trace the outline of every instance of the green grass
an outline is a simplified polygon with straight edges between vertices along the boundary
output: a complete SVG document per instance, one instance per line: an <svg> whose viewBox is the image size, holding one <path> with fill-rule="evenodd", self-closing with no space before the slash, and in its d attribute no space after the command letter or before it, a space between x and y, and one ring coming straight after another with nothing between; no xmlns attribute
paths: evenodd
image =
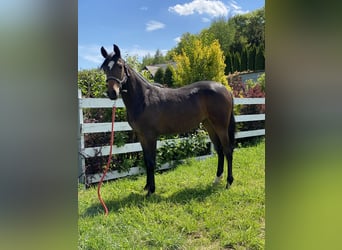
<svg viewBox="0 0 342 250"><path fill-rule="evenodd" d="M97 197L97 186L83 191L81 187L78 192L79 200L79 249L263 249L265 234L265 188L264 184L265 170L265 144L263 140L259 145L237 149L234 154L234 164L233 171L235 180L230 189L225 190L227 169L225 165L225 179L216 186L212 184L216 171L217 157L212 157L202 161L191 160L175 169L156 175L156 193L147 199L143 190L146 179L145 175L104 183L101 189L102 196L109 210L108 216L104 216L104 211Z"/></svg>

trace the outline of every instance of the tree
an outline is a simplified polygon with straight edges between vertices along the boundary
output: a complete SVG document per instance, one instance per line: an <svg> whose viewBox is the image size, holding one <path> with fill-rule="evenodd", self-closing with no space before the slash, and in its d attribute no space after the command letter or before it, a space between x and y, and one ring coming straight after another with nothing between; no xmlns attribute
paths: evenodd
<svg viewBox="0 0 342 250"><path fill-rule="evenodd" d="M233 58L233 66L234 72L236 71L240 72L241 70L241 57L239 52L235 52Z"/></svg>
<svg viewBox="0 0 342 250"><path fill-rule="evenodd" d="M255 69L255 62L256 52L256 48L257 47L253 46L248 49L248 69L254 71Z"/></svg>
<svg viewBox="0 0 342 250"><path fill-rule="evenodd" d="M211 38L207 44L206 42L207 45L214 41L216 38L220 44L221 48L224 52L225 56L227 51L228 52L230 47L234 40L235 30L235 29L230 21L229 23L225 18L221 17L213 21L208 29L204 29L200 34L200 38L205 37ZM205 34L208 33L210 34Z"/></svg>
<svg viewBox="0 0 342 250"><path fill-rule="evenodd" d="M239 15L233 17L229 21L235 29L235 36L233 45L230 49L235 51L247 46L260 46L264 46L265 40L264 42L265 19L265 14L264 7L260 9L256 10L247 14Z"/></svg>
<svg viewBox="0 0 342 250"><path fill-rule="evenodd" d="M255 70L264 70L265 68L265 57L264 59L263 49L260 47L259 46L256 50L255 63Z"/></svg>
<svg viewBox="0 0 342 250"><path fill-rule="evenodd" d="M128 65L137 71L140 71L142 66L138 59L138 56L136 55L132 56L126 55L125 61L129 64Z"/></svg>
<svg viewBox="0 0 342 250"><path fill-rule="evenodd" d="M154 82L162 84L164 83L164 72L163 68L160 67L156 72L154 78Z"/></svg>
<svg viewBox="0 0 342 250"><path fill-rule="evenodd" d="M153 63L151 64L159 64L164 63L165 59L164 61L164 57L161 51L159 50L161 49L157 49L157 50L154 56Z"/></svg>
<svg viewBox="0 0 342 250"><path fill-rule="evenodd" d="M169 64L165 70L164 77L164 85L165 83L168 87L172 87L173 85L173 81L172 66L170 65Z"/></svg>
<svg viewBox="0 0 342 250"><path fill-rule="evenodd" d="M183 34L180 40L180 41L176 47L170 51L171 57L173 57L175 53L176 54L181 54L183 50L188 51L191 49L191 45L193 44L195 39L197 39L197 35L194 35L188 32L187 32Z"/></svg>
<svg viewBox="0 0 342 250"><path fill-rule="evenodd" d="M152 55L148 53L148 54L143 57L142 60L142 67L149 65L152 65L153 64L153 60L154 60L153 56L150 56Z"/></svg>
<svg viewBox="0 0 342 250"><path fill-rule="evenodd" d="M254 45L258 47L260 47L260 46L264 48L265 40L264 36L265 30L265 10L266 9L262 8L245 15L247 16L248 23L246 26L245 36L247 37L247 41L249 45Z"/></svg>
<svg viewBox="0 0 342 250"><path fill-rule="evenodd" d="M259 48L260 53L264 54L265 42L264 38L265 20L265 14L264 8L259 9L250 13L241 15L237 15L228 20L235 32L233 41L230 46L229 50L232 56L237 52L239 52L241 57L241 71L247 69L251 70L255 70L256 65L255 64L258 59L258 67L262 67L262 61L261 56L256 60L256 48ZM245 69L246 57L245 53L247 53L247 65Z"/></svg>
<svg viewBox="0 0 342 250"><path fill-rule="evenodd" d="M157 49L153 57L149 54L145 55L142 59L141 69L148 65L153 65L165 63L168 59L169 61L169 56L164 56L161 51L160 49Z"/></svg>
<svg viewBox="0 0 342 250"><path fill-rule="evenodd" d="M188 46L187 46L182 49L182 53L178 54L174 54L174 61L176 62L177 66L173 71L174 78L175 82L178 86L186 85L197 81L204 80L211 80L216 81L221 83L229 88L227 80L225 76L224 71L226 66L224 62L224 56L219 44L218 40L214 40L211 44L207 46L203 44L199 38L195 38L193 41L189 42Z"/></svg>
<svg viewBox="0 0 342 250"><path fill-rule="evenodd" d="M248 68L247 61L248 63L247 49L245 48L243 48L241 56L241 72L244 71L246 71Z"/></svg>
<svg viewBox="0 0 342 250"><path fill-rule="evenodd" d="M225 65L226 63L225 74L227 75L234 72L233 67L232 56L230 52L228 52L225 58Z"/></svg>

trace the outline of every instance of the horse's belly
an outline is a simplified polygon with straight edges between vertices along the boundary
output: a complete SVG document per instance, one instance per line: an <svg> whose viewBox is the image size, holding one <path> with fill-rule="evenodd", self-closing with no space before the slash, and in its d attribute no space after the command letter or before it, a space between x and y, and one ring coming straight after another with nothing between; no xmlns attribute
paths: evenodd
<svg viewBox="0 0 342 250"><path fill-rule="evenodd" d="M169 114L160 118L158 122L159 132L161 134L167 134L182 133L187 132L197 127L198 127L199 123L204 119L202 115L197 113L185 113L179 110L178 112Z"/></svg>

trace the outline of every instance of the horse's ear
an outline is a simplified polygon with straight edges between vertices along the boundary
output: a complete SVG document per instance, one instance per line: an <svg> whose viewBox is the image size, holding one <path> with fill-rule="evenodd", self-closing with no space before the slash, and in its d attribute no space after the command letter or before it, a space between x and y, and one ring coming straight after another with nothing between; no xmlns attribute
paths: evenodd
<svg viewBox="0 0 342 250"><path fill-rule="evenodd" d="M107 58L108 56L108 54L105 48L102 46L101 49L101 53L104 58Z"/></svg>
<svg viewBox="0 0 342 250"><path fill-rule="evenodd" d="M120 59L121 58L121 54L120 50L118 46L114 44L113 47L116 57L117 55Z"/></svg>

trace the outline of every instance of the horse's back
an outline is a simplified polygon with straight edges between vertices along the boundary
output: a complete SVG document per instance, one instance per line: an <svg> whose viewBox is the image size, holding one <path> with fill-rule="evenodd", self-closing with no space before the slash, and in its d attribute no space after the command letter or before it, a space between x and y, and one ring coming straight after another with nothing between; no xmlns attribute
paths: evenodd
<svg viewBox="0 0 342 250"><path fill-rule="evenodd" d="M230 104L232 100L232 96L228 91L226 87L220 83L212 81L200 81L194 83L190 85L188 85L188 87L191 91L190 92L198 94L201 98L205 99L208 104L212 104L221 103L221 105L230 105Z"/></svg>
<svg viewBox="0 0 342 250"><path fill-rule="evenodd" d="M201 96L210 97L220 98L221 97L228 99L230 98L230 95L228 91L225 86L220 83L212 81L200 81L193 83L184 87L182 87L192 94L197 94Z"/></svg>
<svg viewBox="0 0 342 250"><path fill-rule="evenodd" d="M232 106L232 95L228 91L225 86L220 83L212 81L199 81L179 88L173 89L166 88L162 89L159 89L158 99L158 105L160 108L160 105L170 108L172 107L179 112L180 106L181 104L183 111L187 110L190 112L202 112L210 107L218 109L220 105L224 109L230 110L228 106Z"/></svg>

